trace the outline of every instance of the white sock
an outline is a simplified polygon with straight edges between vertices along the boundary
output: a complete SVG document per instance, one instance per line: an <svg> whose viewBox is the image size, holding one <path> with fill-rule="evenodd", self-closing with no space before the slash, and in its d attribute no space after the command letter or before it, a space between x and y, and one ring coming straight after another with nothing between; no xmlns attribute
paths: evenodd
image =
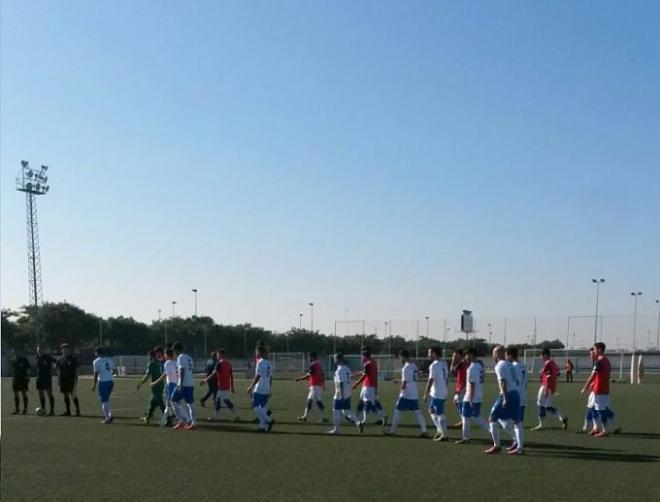
<svg viewBox="0 0 660 502"><path fill-rule="evenodd" d="M393 433L395 433L400 421L400 412L399 410L395 410L393 416L390 431Z"/></svg>
<svg viewBox="0 0 660 502"><path fill-rule="evenodd" d="M489 429L491 437L492 437L494 446L499 447L500 447L500 435L499 426L497 422L489 422Z"/></svg>
<svg viewBox="0 0 660 502"><path fill-rule="evenodd" d="M470 419L466 417L462 417L462 433L463 439L467 440L470 439Z"/></svg>
<svg viewBox="0 0 660 502"><path fill-rule="evenodd" d="M600 416L600 411L599 411L595 413L597 414L594 418L594 429L596 429L599 431L603 431L604 429L604 425Z"/></svg>
<svg viewBox="0 0 660 502"><path fill-rule="evenodd" d="M188 416L186 407L184 406L179 402L175 403L174 403L176 415L179 422L189 422L189 418Z"/></svg>
<svg viewBox="0 0 660 502"><path fill-rule="evenodd" d="M164 425L167 421L167 420L169 413L171 410L170 404L168 404L165 409L162 415L160 422L161 425Z"/></svg>
<svg viewBox="0 0 660 502"><path fill-rule="evenodd" d="M441 432L443 435L447 435L447 423L446 416L444 415L440 415L438 420L439 422Z"/></svg>
<svg viewBox="0 0 660 502"><path fill-rule="evenodd" d="M263 407L255 407L254 410L255 414L257 417L259 421L259 428L261 429L265 429L266 427L266 422L265 417L266 417L265 413L262 413Z"/></svg>
<svg viewBox="0 0 660 502"><path fill-rule="evenodd" d="M356 417L354 416L350 410L342 410L342 414L347 418L354 423L358 422L357 421Z"/></svg>
<svg viewBox="0 0 660 502"><path fill-rule="evenodd" d="M196 416L194 404L187 404L187 408L189 413L190 421L191 425L196 425Z"/></svg>
<svg viewBox="0 0 660 502"><path fill-rule="evenodd" d="M515 436L515 440L517 444L517 448L522 451L523 447L524 439L524 427L522 423L518 423L513 425L514 432Z"/></svg>
<svg viewBox="0 0 660 502"><path fill-rule="evenodd" d="M341 417L341 411L337 410L333 410L333 419L334 429L339 432Z"/></svg>
<svg viewBox="0 0 660 502"><path fill-rule="evenodd" d="M109 420L111 416L110 405L110 403L108 402L103 402L102 405L102 409L104 416L106 420Z"/></svg>
<svg viewBox="0 0 660 502"><path fill-rule="evenodd" d="M358 421L363 424L366 422L366 418L367 414L366 409L365 407L358 415Z"/></svg>
<svg viewBox="0 0 660 502"><path fill-rule="evenodd" d="M513 423L509 420L499 420L500 425L513 441L515 441L515 435Z"/></svg>
<svg viewBox="0 0 660 502"><path fill-rule="evenodd" d="M416 417L422 433L427 433L427 428L425 420L420 410L415 410L415 415Z"/></svg>

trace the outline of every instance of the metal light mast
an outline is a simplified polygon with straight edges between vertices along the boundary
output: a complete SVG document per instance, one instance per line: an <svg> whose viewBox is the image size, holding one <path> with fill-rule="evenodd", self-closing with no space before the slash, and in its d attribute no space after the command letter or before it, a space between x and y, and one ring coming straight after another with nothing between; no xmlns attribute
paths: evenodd
<svg viewBox="0 0 660 502"><path fill-rule="evenodd" d="M40 255L37 213L36 196L48 193L49 189L47 172L48 166L42 165L39 170L30 168L28 162L23 160L21 164L21 169L16 179L16 190L26 193L27 248L30 303L36 310L42 300L42 285Z"/></svg>

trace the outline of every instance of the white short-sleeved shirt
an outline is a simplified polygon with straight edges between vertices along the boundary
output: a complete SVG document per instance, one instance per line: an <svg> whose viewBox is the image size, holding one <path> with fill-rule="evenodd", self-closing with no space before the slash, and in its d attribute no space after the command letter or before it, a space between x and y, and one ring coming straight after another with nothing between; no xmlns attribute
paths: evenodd
<svg viewBox="0 0 660 502"><path fill-rule="evenodd" d="M519 399L520 406L525 406L526 404L527 389L528 379L528 375L527 370L524 364L518 361L512 362L512 364L516 373L518 383L518 387Z"/></svg>
<svg viewBox="0 0 660 502"><path fill-rule="evenodd" d="M429 380L433 379L433 383L430 390L430 396L435 399L446 399L448 394L447 384L448 370L446 363L442 360L437 360L432 362L429 368Z"/></svg>
<svg viewBox="0 0 660 502"><path fill-rule="evenodd" d="M473 390L471 403L481 403L483 399L484 368L482 363L474 361L469 365L467 372L467 383L473 384L472 385ZM464 397L464 402L469 402L467 390Z"/></svg>
<svg viewBox="0 0 660 502"><path fill-rule="evenodd" d="M100 382L113 381L113 376L112 372L115 368L115 363L108 357L103 356L96 358L93 362L93 369L96 374L98 371L98 381Z"/></svg>
<svg viewBox="0 0 660 502"><path fill-rule="evenodd" d="M271 385L272 371L270 362L266 359L261 358L257 361L255 370L255 374L261 376L254 388L254 392L260 394L266 395L270 395L271 389Z"/></svg>
<svg viewBox="0 0 660 502"><path fill-rule="evenodd" d="M177 358L176 365L178 372L178 378L177 383L183 387L194 387L194 363L193 359L189 355L185 353L181 353ZM183 381L181 377L183 373Z"/></svg>
<svg viewBox="0 0 660 502"><path fill-rule="evenodd" d="M406 384L405 388L400 392L400 397L406 399L418 399L418 395L417 380L418 369L415 364L410 362L406 362L402 369L402 382L405 382Z"/></svg>
<svg viewBox="0 0 660 502"><path fill-rule="evenodd" d="M174 383L174 384L178 383L179 375L177 368L177 360L167 360L164 362L163 371L166 376L166 383L169 384Z"/></svg>
<svg viewBox="0 0 660 502"><path fill-rule="evenodd" d="M347 365L341 364L338 365L334 374L335 391L334 398L335 400L351 398L351 372Z"/></svg>
<svg viewBox="0 0 660 502"><path fill-rule="evenodd" d="M506 385L507 392L518 391L518 383L515 370L512 364L508 361L504 360L500 360L495 366L495 372L498 382L504 381Z"/></svg>

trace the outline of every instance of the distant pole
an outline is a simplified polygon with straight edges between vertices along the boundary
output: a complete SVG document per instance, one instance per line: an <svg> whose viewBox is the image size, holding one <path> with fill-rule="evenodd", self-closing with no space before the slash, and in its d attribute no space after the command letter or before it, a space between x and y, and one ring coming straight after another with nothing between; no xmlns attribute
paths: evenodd
<svg viewBox="0 0 660 502"><path fill-rule="evenodd" d="M568 349L569 345L570 327L571 316L567 316L567 323L566 342L566 349Z"/></svg>
<svg viewBox="0 0 660 502"><path fill-rule="evenodd" d="M535 316L534 321L534 333L533 344L533 348L536 349L537 341L537 319Z"/></svg>
<svg viewBox="0 0 660 502"><path fill-rule="evenodd" d="M309 302L308 304L310 307L310 330L313 334L314 330L314 304L313 302Z"/></svg>
<svg viewBox="0 0 660 502"><path fill-rule="evenodd" d="M507 343L507 318L505 318L504 321L504 326L503 343L505 347Z"/></svg>
<svg viewBox="0 0 660 502"><path fill-rule="evenodd" d="M299 331L302 331L302 323L303 313L299 313Z"/></svg>
<svg viewBox="0 0 660 502"><path fill-rule="evenodd" d="M415 352L415 357L418 358L419 358L419 320L416 320L416 333Z"/></svg>
<svg viewBox="0 0 660 502"><path fill-rule="evenodd" d="M366 324L364 320L362 322L362 344L364 344L365 334L365 324Z"/></svg>
<svg viewBox="0 0 660 502"><path fill-rule="evenodd" d="M103 332L102 323L103 321L101 317L99 317L99 339L100 341L99 346L103 347Z"/></svg>
<svg viewBox="0 0 660 502"><path fill-rule="evenodd" d="M385 321L384 324L385 328L384 332L384 336L387 337L388 335L388 321ZM390 338L388 340L388 355L392 356L391 355L391 335Z"/></svg>
<svg viewBox="0 0 660 502"><path fill-rule="evenodd" d="M633 347L633 352L635 352L637 348L636 345L636 340L637 318L637 311L638 299L642 294L641 290L637 292L633 292L629 293L634 297L634 313L633 334L633 338L632 343Z"/></svg>
<svg viewBox="0 0 660 502"><path fill-rule="evenodd" d="M175 316L175 306L177 302L178 301L173 301L171 302L172 308L172 318L176 317Z"/></svg>
<svg viewBox="0 0 660 502"><path fill-rule="evenodd" d="M660 299L656 299L655 302L658 306L658 316L656 332L656 344L655 349L656 351L660 351Z"/></svg>
<svg viewBox="0 0 660 502"><path fill-rule="evenodd" d="M425 316L426 324L426 338L429 339L430 335L429 336L430 330L430 320L429 316Z"/></svg>
<svg viewBox="0 0 660 502"><path fill-rule="evenodd" d="M337 322L336 319L334 323L333 340L333 353L336 353L337 349Z"/></svg>
<svg viewBox="0 0 660 502"><path fill-rule="evenodd" d="M574 333L572 334L573 340L573 348L575 351L576 345L576 334Z"/></svg>
<svg viewBox="0 0 660 502"><path fill-rule="evenodd" d="M492 342L492 324L490 323L488 323L488 345L490 346Z"/></svg>
<svg viewBox="0 0 660 502"><path fill-rule="evenodd" d="M161 317L162 311L163 310L159 309L157 311L158 316L158 320L159 322L161 321Z"/></svg>
<svg viewBox="0 0 660 502"><path fill-rule="evenodd" d="M192 289L192 291L194 295L194 315L196 318L198 314L197 311L197 298L198 290L196 289Z"/></svg>
<svg viewBox="0 0 660 502"><path fill-rule="evenodd" d="M597 288L596 299L595 318L594 333L594 345L597 341L598 316L599 302L599 289L601 284L605 282L604 278L596 279L595 278L591 281L596 284Z"/></svg>

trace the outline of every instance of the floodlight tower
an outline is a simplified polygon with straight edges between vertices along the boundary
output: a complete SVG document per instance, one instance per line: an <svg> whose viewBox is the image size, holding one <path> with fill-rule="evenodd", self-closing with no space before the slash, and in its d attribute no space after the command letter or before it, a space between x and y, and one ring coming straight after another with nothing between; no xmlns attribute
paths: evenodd
<svg viewBox="0 0 660 502"><path fill-rule="evenodd" d="M29 280L29 287L30 303L36 310L42 300L42 285L40 255L37 213L36 196L48 194L49 189L47 172L49 166L42 165L39 170L30 168L28 161L22 160L21 169L16 179L16 189L26 194L27 245Z"/></svg>

